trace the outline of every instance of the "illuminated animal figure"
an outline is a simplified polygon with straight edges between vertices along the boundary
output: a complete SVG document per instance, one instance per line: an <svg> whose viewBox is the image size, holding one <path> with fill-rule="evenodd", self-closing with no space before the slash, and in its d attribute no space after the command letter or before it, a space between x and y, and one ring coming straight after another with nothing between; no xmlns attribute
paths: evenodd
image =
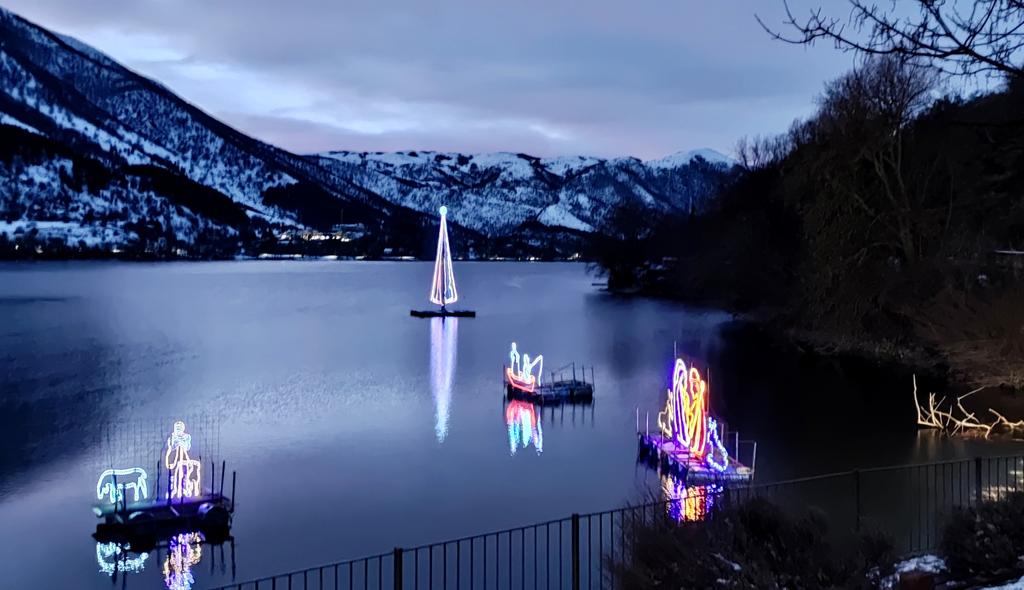
<svg viewBox="0 0 1024 590"><path fill-rule="evenodd" d="M102 472L97 482L96 491L97 499L102 500L107 497L110 504L115 504L124 499L125 490L133 490L133 501L137 502L148 497L147 471L140 468L128 468L126 469L108 469Z"/></svg>
<svg viewBox="0 0 1024 590"><path fill-rule="evenodd" d="M185 432L185 423L177 420L173 425L172 433L168 439L165 455L165 465L170 474L171 480L170 498L189 498L199 496L201 492L201 465L199 461L191 459L189 454L192 442L191 435Z"/></svg>

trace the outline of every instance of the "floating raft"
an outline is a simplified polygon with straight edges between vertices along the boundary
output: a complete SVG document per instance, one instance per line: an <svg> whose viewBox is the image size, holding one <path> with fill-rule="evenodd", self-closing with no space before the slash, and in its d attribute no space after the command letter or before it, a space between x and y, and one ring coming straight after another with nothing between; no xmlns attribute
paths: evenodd
<svg viewBox="0 0 1024 590"><path fill-rule="evenodd" d="M161 538L184 531L199 531L213 538L226 537L230 528L234 507L232 500L217 492L183 500L159 501L113 505L109 504L94 506L94 513L104 521L97 525L94 539L104 542L131 543L138 545L148 539Z"/></svg>
<svg viewBox="0 0 1024 590"><path fill-rule="evenodd" d="M410 316L419 318L448 317L465 317L476 318L476 312L472 310L410 310Z"/></svg>
<svg viewBox="0 0 1024 590"><path fill-rule="evenodd" d="M581 403L589 403L593 402L594 389L593 384L577 380L565 380L535 386L532 392L522 390L506 382L506 395L508 399L515 399L542 404Z"/></svg>
<svg viewBox="0 0 1024 590"><path fill-rule="evenodd" d="M689 484L748 482L752 479L754 470L730 456L728 465L724 471L718 471L709 467L704 461L692 456L687 448L677 448L674 442L660 435L638 433L638 460L661 472L670 474Z"/></svg>

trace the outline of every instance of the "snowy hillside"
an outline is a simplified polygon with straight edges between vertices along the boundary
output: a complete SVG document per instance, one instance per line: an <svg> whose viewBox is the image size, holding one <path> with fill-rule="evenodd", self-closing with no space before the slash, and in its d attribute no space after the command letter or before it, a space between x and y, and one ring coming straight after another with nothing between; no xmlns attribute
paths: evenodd
<svg viewBox="0 0 1024 590"><path fill-rule="evenodd" d="M648 162L630 158L608 159L581 156L544 158L508 153L468 154L424 151L388 153L349 152L341 151L309 156L310 160L398 205L431 214L442 204L449 205L451 221L491 236L508 234L524 223L533 222L587 232L599 230L609 214L620 204L632 202L657 212L701 210L716 190L734 176L733 161L712 150L698 150Z"/></svg>

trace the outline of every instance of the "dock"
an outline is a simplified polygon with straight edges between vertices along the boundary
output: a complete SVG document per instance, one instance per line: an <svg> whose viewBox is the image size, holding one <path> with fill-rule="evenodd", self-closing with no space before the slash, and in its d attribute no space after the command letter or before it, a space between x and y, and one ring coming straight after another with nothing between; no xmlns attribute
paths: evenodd
<svg viewBox="0 0 1024 590"><path fill-rule="evenodd" d="M212 493L181 501L165 502L157 501L118 507L111 505L94 507L94 511L103 521L97 524L94 538L99 542L130 543L134 546L148 546L147 541L163 538L185 531L200 531L209 539L228 538L234 507L233 502L222 495Z"/></svg>
<svg viewBox="0 0 1024 590"><path fill-rule="evenodd" d="M581 371L577 375L576 363L571 363L551 373L549 381L534 385L525 389L520 386L514 385L508 367L502 366L502 376L506 398L532 402L541 405L555 405L564 403L587 404L594 402L594 388L593 367L590 368L591 378L589 383L586 378L586 367L581 367Z"/></svg>
<svg viewBox="0 0 1024 590"><path fill-rule="evenodd" d="M754 472L753 461L750 466L738 461L741 444L751 441L740 441L737 434L734 440L735 446L727 461L723 471L710 468L704 458L693 457L687 447L680 448L672 441L659 434L647 434L640 432L638 436L638 462L643 463L663 473L669 474L688 484L721 483L748 483L752 480ZM756 443L754 442L752 458L756 462Z"/></svg>

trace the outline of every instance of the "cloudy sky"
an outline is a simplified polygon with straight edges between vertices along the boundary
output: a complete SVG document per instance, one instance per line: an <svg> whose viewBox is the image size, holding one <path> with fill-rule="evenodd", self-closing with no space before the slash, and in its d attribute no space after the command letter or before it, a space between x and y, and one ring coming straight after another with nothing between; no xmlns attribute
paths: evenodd
<svg viewBox="0 0 1024 590"><path fill-rule="evenodd" d="M544 156L578 154L655 158L680 150L711 147L730 154L739 136L784 131L793 119L809 114L824 81L850 67L853 58L825 46L802 48L771 41L754 20L755 11L769 22L781 22L781 0L41 0L0 0L4 6L39 24L83 40L139 72L156 79L205 110L248 133L294 151L430 149L468 151L520 151Z"/></svg>

